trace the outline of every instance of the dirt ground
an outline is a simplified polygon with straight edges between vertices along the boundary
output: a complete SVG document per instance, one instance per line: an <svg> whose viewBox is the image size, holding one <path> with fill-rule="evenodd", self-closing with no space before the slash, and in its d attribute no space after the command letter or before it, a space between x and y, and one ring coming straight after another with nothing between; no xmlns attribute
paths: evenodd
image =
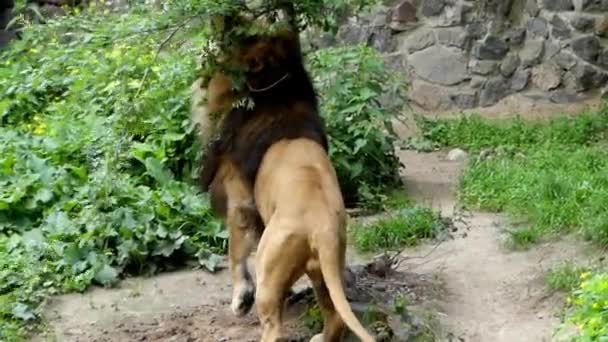
<svg viewBox="0 0 608 342"><path fill-rule="evenodd" d="M504 231L509 227L507 219L497 215L482 213L473 213L463 219L463 227L454 233L452 238L444 242L403 251L400 278L394 281L390 291L406 290L411 306L432 307L440 325L432 326L436 341L481 342L536 342L553 341L552 332L558 324L563 298L548 292L544 280L547 271L563 262L588 260L587 247L572 238L536 246L528 251L514 252L504 246ZM54 298L47 304L45 316L49 322L49 331L36 337L33 341L100 341L256 341L259 337L259 325L253 311L244 318L235 318L229 310L230 291L229 278L226 270L213 275L199 269L164 274L151 278L135 278L126 280L116 289L94 289L84 294L73 294ZM449 161L445 159L446 151L430 153L419 153L412 151L399 151L400 157L406 166L403 175L407 191L417 200L440 210L445 216L460 217L459 212L455 211L454 188L465 161ZM297 340L306 340L310 335L301 317L304 304L289 307L286 317L289 330ZM361 264L369 259L355 254L351 249L349 256L349 264ZM302 280L296 287L303 290L308 284ZM374 281L368 281L367 285L374 287ZM379 291L388 291L380 286Z"/></svg>

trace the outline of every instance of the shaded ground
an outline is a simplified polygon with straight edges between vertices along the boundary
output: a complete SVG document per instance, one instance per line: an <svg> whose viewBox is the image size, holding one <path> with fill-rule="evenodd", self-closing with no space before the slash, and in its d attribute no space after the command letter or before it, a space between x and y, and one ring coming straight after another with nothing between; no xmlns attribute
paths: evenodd
<svg viewBox="0 0 608 342"><path fill-rule="evenodd" d="M259 337L259 324L253 312L241 319L234 317L229 308L230 291L228 273L224 272L214 275L201 271L185 271L162 275L149 279L131 279L122 283L119 289L95 289L84 295L73 294L56 298L48 305L46 318L51 322L52 329L47 334L37 337L35 341L96 341L100 342L121 341L257 341ZM379 261L367 265L353 266L348 273L347 281L349 286L347 294L359 316L364 319L366 314L375 315L371 321L378 320L378 315L383 315L381 322L386 322L386 326L379 326L379 330L390 330L390 335L411 336L432 328L411 310L417 310L421 315L426 313L418 303L438 294L432 281L416 274L392 272L390 266ZM296 291L306 294L300 300L288 304L286 329L296 341L306 341L313 335L309 328L314 326L315 317L308 314L304 320L303 315L310 306L312 293L308 290L307 281L302 281L295 286ZM406 298L407 310L399 315L393 314L392 306L397 298Z"/></svg>

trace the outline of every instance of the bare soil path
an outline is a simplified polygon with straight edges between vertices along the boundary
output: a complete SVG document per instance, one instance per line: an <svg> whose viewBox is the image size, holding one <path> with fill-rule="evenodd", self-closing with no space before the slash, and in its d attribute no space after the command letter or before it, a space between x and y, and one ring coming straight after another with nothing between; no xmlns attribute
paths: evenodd
<svg viewBox="0 0 608 342"><path fill-rule="evenodd" d="M458 236L435 247L427 246L403 253L406 257L429 256L406 263L402 266L412 272L438 274L443 281L447 295L440 302L441 311L439 315L444 327L443 340L474 342L537 342L552 341L552 333L559 323L559 314L564 298L548 292L545 280L547 271L567 260L574 261L586 259L583 243L567 238L561 241L543 244L526 251L513 251L505 246L504 233L508 226L507 219L497 215L482 213L472 213L466 220L468 228L465 235ZM402 151L400 157L407 166L404 175L409 192L419 200L439 209L446 215L452 215L455 202L453 194L463 163L446 161L443 153L422 154L410 151Z"/></svg>

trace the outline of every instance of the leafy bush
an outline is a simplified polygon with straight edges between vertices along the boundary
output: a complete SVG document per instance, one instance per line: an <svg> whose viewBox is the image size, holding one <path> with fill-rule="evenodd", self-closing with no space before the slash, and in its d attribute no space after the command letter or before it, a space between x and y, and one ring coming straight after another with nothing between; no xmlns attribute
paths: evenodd
<svg viewBox="0 0 608 342"><path fill-rule="evenodd" d="M572 306L571 310L566 320L566 324L573 325L577 328L577 334L570 340L583 342L590 341L605 341L608 337L608 273L591 274L587 272L581 274L581 283L573 293L569 301Z"/></svg>
<svg viewBox="0 0 608 342"><path fill-rule="evenodd" d="M350 231L354 245L360 252L374 252L384 250L396 250L405 247L418 245L422 240L434 238L438 237L441 233L446 232L449 225L439 214L428 208L413 206L414 207L403 208L385 217L379 219L375 222L367 224L357 224L352 226Z"/></svg>
<svg viewBox="0 0 608 342"><path fill-rule="evenodd" d="M198 67L196 58L209 33L195 20L191 20L187 7L195 3L202 6L206 1L167 1L162 9L133 8L127 13L109 13L92 9L47 21L45 26L24 25L22 37L0 56L0 187L0 340L21 340L38 317L38 305L46 295L86 289L92 283L111 285L123 274L152 272L192 262L212 270L216 267L219 255L225 251L227 234L220 223L211 215L205 195L199 193L195 182L200 148L189 121L189 91ZM396 174L397 163L390 146L393 138L381 132L389 114L373 101L388 88L378 56L366 47L316 52L311 61L315 75L325 75L327 68L348 65L358 70L358 74L346 72L335 79L315 78L323 96L323 111L329 120L333 159L337 160L341 181L354 198L378 198L377 191L391 185L390 176ZM346 125L340 117L349 115L350 121ZM369 163L365 168L348 164Z"/></svg>
<svg viewBox="0 0 608 342"><path fill-rule="evenodd" d="M428 124L426 136L442 144L467 147L473 151L488 147L494 148L495 153L488 158L473 158L461 179L459 193L465 203L484 210L504 211L514 216L528 218L528 227L512 231L512 236L517 245L524 246L539 241L542 235L549 233L580 231L589 239L604 246L608 245L608 213L605 204L608 199L608 154L604 145L608 128L608 107L603 107L599 112L582 114L576 117L555 119L546 124L524 122L519 120L506 124L493 124L477 118L440 122L436 125Z"/></svg>
<svg viewBox="0 0 608 342"><path fill-rule="evenodd" d="M392 129L391 118L404 104L403 92L405 88L403 83L389 74L377 52L369 47L360 46L320 50L309 56L310 69L314 77L317 90L321 97L322 113L326 118L327 129L330 140L330 156L338 174L342 191L348 204L355 203L369 207L378 208L385 198L378 195L395 188L401 181L399 175L400 163L395 153L394 144L396 137ZM387 93L390 98L390 105L379 102Z"/></svg>

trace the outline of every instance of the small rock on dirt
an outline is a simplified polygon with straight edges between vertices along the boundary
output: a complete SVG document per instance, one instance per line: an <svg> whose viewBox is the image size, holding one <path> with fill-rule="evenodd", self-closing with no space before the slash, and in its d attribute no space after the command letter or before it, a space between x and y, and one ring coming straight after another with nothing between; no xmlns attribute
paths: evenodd
<svg viewBox="0 0 608 342"><path fill-rule="evenodd" d="M449 161L460 161L465 160L468 156L467 152L464 151L464 150L456 148L456 149L451 150L448 154L446 158Z"/></svg>

